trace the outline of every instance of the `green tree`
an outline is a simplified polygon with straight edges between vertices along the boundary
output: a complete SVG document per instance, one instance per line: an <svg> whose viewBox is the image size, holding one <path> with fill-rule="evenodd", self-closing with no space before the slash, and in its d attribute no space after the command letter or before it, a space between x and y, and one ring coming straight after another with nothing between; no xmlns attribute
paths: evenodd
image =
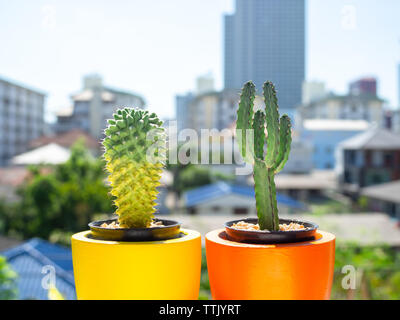
<svg viewBox="0 0 400 320"><path fill-rule="evenodd" d="M212 183L219 180L226 181L230 181L234 180L234 176L232 176L212 171L206 167L201 167L191 163L183 164L179 162L176 164L171 164L168 158L166 164L166 169L172 172L174 178L172 188L174 192L175 192L180 196L184 191L201 186ZM214 160L219 160L220 165L224 163L224 158L225 154L223 150L217 151L211 148L208 151L208 163L212 164ZM202 160L202 153L200 150L196 150L195 156L199 164ZM184 144L185 143L180 143L176 150L171 153L178 153ZM190 149L187 153L188 158L190 155ZM232 159L234 155L232 153L229 159ZM170 156L168 152L166 156Z"/></svg>
<svg viewBox="0 0 400 320"><path fill-rule="evenodd" d="M112 201L108 193L109 189L106 183L106 178L103 161L92 157L85 148L83 142L79 141L71 148L71 156L66 163L50 167L30 167L31 177L18 191L20 202L15 205L0 209L0 220L4 220L2 228L4 233L19 235L24 238L37 237L48 239L53 233L58 235L53 239L67 239L61 233L68 234L86 229L93 215L99 213L113 213Z"/></svg>
<svg viewBox="0 0 400 320"><path fill-rule="evenodd" d="M86 150L82 142L79 142L73 146L70 159L65 163L57 166L54 175L56 180L60 182L59 193L61 198L60 217L61 218L59 227L72 232L79 231L87 227L87 223L91 220L92 216L97 213L112 213L114 210L109 192L109 188L106 183L106 174L103 168L105 164L103 160L93 158Z"/></svg>
<svg viewBox="0 0 400 320"><path fill-rule="evenodd" d="M181 192L212 183L216 181L228 181L233 180L233 177L217 172L213 172L206 168L199 167L192 165L185 167L175 179L177 179L175 185L179 192Z"/></svg>
<svg viewBox="0 0 400 320"><path fill-rule="evenodd" d="M7 262L5 257L1 256L0 257L0 300L7 300L16 299L17 297L17 290L16 281L17 275L11 268Z"/></svg>
<svg viewBox="0 0 400 320"><path fill-rule="evenodd" d="M383 245L377 246L361 246L355 243L346 243L337 245L335 260L335 274L332 292L332 299L393 299L397 300L400 299L400 253L391 247ZM357 271L357 284L356 289L352 291L343 289L341 282L344 276L341 272L344 265L352 265Z"/></svg>

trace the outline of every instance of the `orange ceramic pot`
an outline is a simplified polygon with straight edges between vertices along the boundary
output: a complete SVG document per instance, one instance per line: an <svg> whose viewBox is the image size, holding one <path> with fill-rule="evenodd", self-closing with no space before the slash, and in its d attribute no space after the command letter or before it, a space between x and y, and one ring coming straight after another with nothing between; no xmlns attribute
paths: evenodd
<svg viewBox="0 0 400 320"><path fill-rule="evenodd" d="M270 245L240 243L227 240L224 228L209 232L206 236L206 249L208 270L211 292L213 299L224 300L276 299L281 300L293 299L297 300L326 299L330 298L334 269L335 243L335 236L327 232L317 230L316 240L295 243Z"/></svg>

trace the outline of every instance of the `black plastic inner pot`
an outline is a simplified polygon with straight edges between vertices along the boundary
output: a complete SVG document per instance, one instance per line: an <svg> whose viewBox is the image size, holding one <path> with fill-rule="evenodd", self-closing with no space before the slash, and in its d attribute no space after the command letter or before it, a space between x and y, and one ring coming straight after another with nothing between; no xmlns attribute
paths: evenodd
<svg viewBox="0 0 400 320"><path fill-rule="evenodd" d="M181 237L183 235L180 230L181 224L176 221L163 219L154 219L155 222L162 222L163 226L160 226L148 228L118 228L114 229L100 226L104 223L109 224L113 222L117 222L117 217L112 219L95 221L88 224L91 231L91 237L101 240L128 241L132 242L147 241L158 241L172 239Z"/></svg>
<svg viewBox="0 0 400 320"><path fill-rule="evenodd" d="M292 219L279 219L279 224L290 224L291 222L298 223L304 226L306 229L286 231L268 231L244 230L233 228L232 225L241 221L254 224L258 223L258 218L248 218L244 219L236 220L225 223L225 229L228 240L245 243L271 244L284 243L291 243L305 241L314 240L318 225L314 223Z"/></svg>

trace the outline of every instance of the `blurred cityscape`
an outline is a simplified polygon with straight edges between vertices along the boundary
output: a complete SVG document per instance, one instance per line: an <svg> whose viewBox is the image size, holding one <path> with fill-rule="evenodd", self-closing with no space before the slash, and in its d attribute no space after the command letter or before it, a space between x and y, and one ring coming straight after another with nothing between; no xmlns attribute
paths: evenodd
<svg viewBox="0 0 400 320"><path fill-rule="evenodd" d="M184 225L204 233L221 226L232 217L256 216L252 174L236 175L236 168L243 166L233 161L219 161L228 155L221 147L226 139L233 142L230 158L240 158L235 141L235 123L240 89L246 81L253 80L260 91L265 80L271 80L277 85L280 113L286 113L293 119L292 150L286 168L275 178L280 217L296 217L317 222L321 228L337 236L336 269L332 299L400 299L400 106L388 103L388 98L380 95L379 79L370 75L368 68L350 83L346 94L331 91L324 81L311 81L306 78L306 0L236 0L235 13L223 15L224 88L217 91L212 73L197 75L195 90L182 94L175 93L175 118L164 119L166 127L176 122L180 146L188 140L183 129L194 129L200 137L203 129L213 130L212 136L201 137L212 143L198 149L198 155L210 152L220 160L207 164L168 164L163 173L158 201L158 215L175 215ZM106 121L119 106L130 106L147 109L146 97L137 92L112 87L107 84L107 74L85 74L79 93L71 90L70 105L59 109L53 122L45 121L46 88L36 89L34 83L24 84L22 79L9 79L0 75L0 256L0 299L49 299L52 295L42 286L43 266L52 265L57 276L57 290L67 299L75 299L71 253L69 247L71 234L87 229L88 221L113 214L114 210L105 179L101 142ZM341 285L343 265L354 265L358 272L357 289L345 290ZM210 298L207 275L203 272L201 298ZM397 73L398 100L400 105L400 61L392 67ZM261 95L256 97L257 108L263 103Z"/></svg>

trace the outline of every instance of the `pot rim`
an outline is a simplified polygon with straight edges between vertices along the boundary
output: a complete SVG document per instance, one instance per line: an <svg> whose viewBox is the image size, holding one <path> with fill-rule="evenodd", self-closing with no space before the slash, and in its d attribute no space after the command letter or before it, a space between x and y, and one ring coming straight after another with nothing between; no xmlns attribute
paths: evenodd
<svg viewBox="0 0 400 320"><path fill-rule="evenodd" d="M118 220L118 217L102 220L96 220L89 223L88 225L90 229L95 228L105 230L126 231L135 231L148 231L161 229L166 228L170 228L178 226L181 227L182 223L179 222L174 220L165 219L153 218L154 221L167 221L172 222L171 224L167 225L152 227L144 228L115 228L101 227L101 224L106 223L107 223Z"/></svg>
<svg viewBox="0 0 400 320"><path fill-rule="evenodd" d="M244 219L232 220L224 223L224 227L234 231L237 232L242 232L258 234L279 234L296 232L299 233L307 232L319 229L319 225L313 222L304 220L295 219L279 218L279 222L284 221L288 221L297 223L302 224L302 225L307 224L311 225L311 227L305 227L304 229L292 230L280 230L276 231L262 230L253 230L239 229L232 227L233 224L241 221L256 220L257 220L258 223L258 218L246 218Z"/></svg>

